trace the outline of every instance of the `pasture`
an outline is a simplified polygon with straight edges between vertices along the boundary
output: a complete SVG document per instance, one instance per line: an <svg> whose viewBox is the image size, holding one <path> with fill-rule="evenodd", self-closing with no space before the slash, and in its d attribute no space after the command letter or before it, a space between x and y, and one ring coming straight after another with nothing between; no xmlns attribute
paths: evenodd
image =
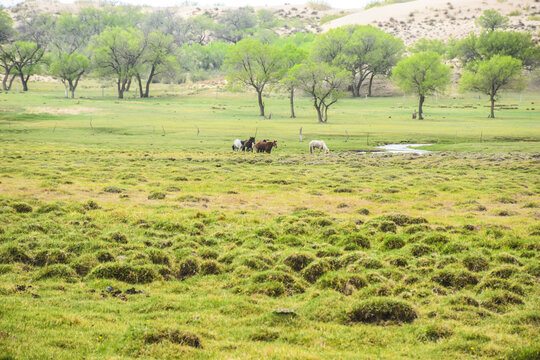
<svg viewBox="0 0 540 360"><path fill-rule="evenodd" d="M297 119L288 118L288 98L275 93L265 100L272 119L260 119L254 94L156 84L153 98L116 100L112 88L103 90L90 81L73 100L63 99L60 84L30 83L30 93L1 93L0 103L0 359L212 359L404 359L537 358L539 333L540 167L540 99L537 93L509 94L500 99L505 106L490 120L485 97L476 105L476 95L458 94L427 100L424 121L410 119L417 102L411 96L340 100L329 112L328 124L319 125L309 99L297 97ZM257 139L277 140L279 145L271 154L232 152L233 139L247 139L257 131ZM401 142L432 143L427 156L372 153L376 145ZM309 155L309 141L322 138L330 149L330 155ZM299 143L298 132L302 126L304 141Z"/></svg>

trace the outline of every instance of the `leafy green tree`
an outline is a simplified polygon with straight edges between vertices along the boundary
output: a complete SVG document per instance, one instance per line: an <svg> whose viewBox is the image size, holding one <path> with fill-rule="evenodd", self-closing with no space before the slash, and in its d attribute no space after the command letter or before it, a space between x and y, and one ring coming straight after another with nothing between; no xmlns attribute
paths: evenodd
<svg viewBox="0 0 540 360"><path fill-rule="evenodd" d="M498 28L504 28L508 22L509 18L500 14L495 10L489 9L484 11L482 16L481 16L476 20L476 24L488 31L493 31Z"/></svg>
<svg viewBox="0 0 540 360"><path fill-rule="evenodd" d="M521 60L523 65L530 70L534 69L540 62L540 48L536 45L532 39L531 34L508 31L491 31L479 35L471 34L465 39L458 41L454 49L455 56L461 61L464 66L474 62L489 59L495 55L508 56Z"/></svg>
<svg viewBox="0 0 540 360"><path fill-rule="evenodd" d="M89 59L85 56L81 54L76 53L59 52L55 56L50 65L49 70L52 75L58 77L64 86L65 92L65 97L68 98L68 90L71 95L71 98L74 98L74 94L80 79L84 73L88 70L90 63Z"/></svg>
<svg viewBox="0 0 540 360"><path fill-rule="evenodd" d="M260 116L265 116L265 109L262 97L263 92L266 86L276 81L280 67L280 62L279 51L270 45L264 44L257 40L249 39L244 39L235 44L229 51L225 63L227 70L229 80L247 86L253 87L257 93L260 112Z"/></svg>
<svg viewBox="0 0 540 360"><path fill-rule="evenodd" d="M294 101L295 89L297 85L296 80L294 77L289 76L290 69L291 69L296 65L302 63L307 57L309 53L305 50L300 48L292 43L284 45L281 49L282 68L280 71L280 77L282 77L282 83L286 86L289 91L290 97L290 104L291 118L295 118Z"/></svg>
<svg viewBox="0 0 540 360"><path fill-rule="evenodd" d="M42 48L46 48L51 43L54 36L54 31L56 22L56 18L49 14L43 13L38 13L34 10L30 10L21 14L20 20L17 28L19 40L25 41L34 42Z"/></svg>
<svg viewBox="0 0 540 360"><path fill-rule="evenodd" d="M368 65L370 72L370 78L368 92L368 96L372 97L372 88L373 80L376 75L388 76L393 68L402 57L405 48L403 42L400 38L397 38L390 34L383 33L379 35L374 52L371 57L371 61Z"/></svg>
<svg viewBox="0 0 540 360"><path fill-rule="evenodd" d="M94 35L91 26L81 21L79 16L65 13L61 15L57 20L55 26L54 33L52 37L52 42L58 51L70 54L80 50L84 48L88 45L90 38Z"/></svg>
<svg viewBox="0 0 540 360"><path fill-rule="evenodd" d="M19 76L23 89L23 91L28 91L28 81L31 75L32 75L36 72L45 53L44 48L36 43L32 42L17 41L13 43L13 53L14 57L12 70L13 70L15 74Z"/></svg>
<svg viewBox="0 0 540 360"><path fill-rule="evenodd" d="M112 28L108 28L98 36L94 40L92 47L93 52L92 59L93 66L97 73L102 76L115 76L117 85L118 98L123 99L125 91L129 91L132 77L135 76L142 62L143 55L146 48L145 40L141 31L132 28L124 29L117 27Z"/></svg>
<svg viewBox="0 0 540 360"><path fill-rule="evenodd" d="M479 91L487 94L490 98L491 107L490 118L495 118L494 109L498 95L502 90L509 89L520 90L524 88L525 80L522 74L522 64L521 60L506 56L495 55L489 59L483 60L476 63L463 72L460 82L460 87L465 90L470 90Z"/></svg>
<svg viewBox="0 0 540 360"><path fill-rule="evenodd" d="M393 71L392 77L398 86L406 93L414 93L419 96L419 119L423 120L423 111L422 107L426 96L442 90L451 82L450 76L451 72L449 67L443 64L440 55L433 52L425 52L416 54L399 62Z"/></svg>
<svg viewBox="0 0 540 360"><path fill-rule="evenodd" d="M254 33L257 22L257 18L252 8L248 7L240 7L240 8L225 11L218 19L218 26L215 33L215 36L226 41L233 43L237 43L244 38Z"/></svg>
<svg viewBox="0 0 540 360"><path fill-rule="evenodd" d="M147 98L149 95L150 85L154 77L168 71L173 71L178 68L177 60L175 56L176 48L171 35L165 35L158 31L156 31L149 34L146 40L146 50L141 60L141 64L135 74L138 81L140 94L140 98ZM143 77L146 77L146 83L143 91Z"/></svg>
<svg viewBox="0 0 540 360"><path fill-rule="evenodd" d="M436 39L432 39L420 38L414 45L409 48L409 52L414 54L424 52L431 51L443 56L447 53L447 45L442 40Z"/></svg>
<svg viewBox="0 0 540 360"><path fill-rule="evenodd" d="M298 87L313 98L313 104L317 112L319 123L326 123L328 119L328 111L329 107L336 103L339 99L343 97L345 93L343 89L348 83L350 79L350 74L345 70L335 66L330 65L324 62L320 63L311 62L307 64L298 64L291 69L289 76Z"/></svg>
<svg viewBox="0 0 540 360"><path fill-rule="evenodd" d="M0 43L3 43L7 41L12 38L15 34L15 32L13 28L13 21L11 17L8 13L4 11L0 11Z"/></svg>

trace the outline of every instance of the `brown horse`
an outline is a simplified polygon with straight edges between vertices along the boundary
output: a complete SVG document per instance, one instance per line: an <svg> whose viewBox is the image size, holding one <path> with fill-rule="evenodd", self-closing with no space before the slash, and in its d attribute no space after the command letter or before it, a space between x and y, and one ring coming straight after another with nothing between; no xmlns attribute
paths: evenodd
<svg viewBox="0 0 540 360"><path fill-rule="evenodd" d="M275 141L261 141L257 142L254 146L254 149L259 153L263 152L270 153L273 147L277 148L277 140L273 140Z"/></svg>

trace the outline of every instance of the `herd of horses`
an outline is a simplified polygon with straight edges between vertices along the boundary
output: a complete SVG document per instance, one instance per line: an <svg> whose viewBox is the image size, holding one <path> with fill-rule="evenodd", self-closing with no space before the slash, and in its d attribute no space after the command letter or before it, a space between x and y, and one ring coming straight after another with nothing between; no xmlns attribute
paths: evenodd
<svg viewBox="0 0 540 360"><path fill-rule="evenodd" d="M262 153L266 153L270 154L273 148L277 148L277 140L269 141L265 139L257 142L255 141L255 137L251 137L247 140L236 139L233 143L232 147L233 151L244 151ZM329 154L329 150L324 141L320 140L312 140L309 144L310 153L313 154L314 150L318 148L319 152L324 151L325 154Z"/></svg>

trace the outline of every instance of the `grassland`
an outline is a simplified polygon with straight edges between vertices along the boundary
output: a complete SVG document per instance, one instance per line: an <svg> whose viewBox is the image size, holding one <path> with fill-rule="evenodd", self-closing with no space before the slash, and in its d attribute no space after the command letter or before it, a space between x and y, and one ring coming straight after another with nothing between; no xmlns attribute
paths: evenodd
<svg viewBox="0 0 540 360"><path fill-rule="evenodd" d="M538 94L508 95L501 100L507 109L497 111L498 119L487 119L488 109L471 94L433 99L426 109L427 121L409 119L415 105L413 98L345 99L331 110L328 125L317 125L309 100L298 97L298 119L288 119L286 98L275 93L265 101L273 119L259 120L253 94L232 93L164 86L157 88L156 98L115 100L111 89L82 88L76 100L64 100L54 84L38 83L27 94L1 94L0 105L0 359L126 359L130 358L339 359L462 359L479 358L537 359L539 354L540 199L539 128ZM231 153L232 139L252 136L256 128L258 138L278 139L278 149L270 155ZM355 152L394 142L432 143L435 152L426 156ZM314 138L324 138L332 151L329 156L307 155L307 142ZM298 128L302 127L306 142L298 142Z"/></svg>

